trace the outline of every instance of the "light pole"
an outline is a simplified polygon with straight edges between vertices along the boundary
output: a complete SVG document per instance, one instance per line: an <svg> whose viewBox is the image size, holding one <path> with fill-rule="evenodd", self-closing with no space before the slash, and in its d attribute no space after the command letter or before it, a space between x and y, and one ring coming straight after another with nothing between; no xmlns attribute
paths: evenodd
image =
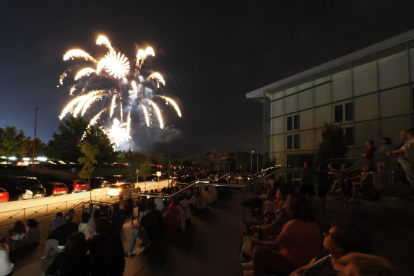
<svg viewBox="0 0 414 276"><path fill-rule="evenodd" d="M32 174L34 169L34 164L35 148L36 135L37 125L37 114L39 109L42 109L39 107L34 108L36 109L35 122L35 128L34 135L33 146L32 163Z"/></svg>
<svg viewBox="0 0 414 276"><path fill-rule="evenodd" d="M251 175L253 175L252 166L252 155L254 152L253 150L251 153Z"/></svg>
<svg viewBox="0 0 414 276"><path fill-rule="evenodd" d="M259 172L259 165L258 167L259 163L259 159L258 152L257 153L257 175Z"/></svg>
<svg viewBox="0 0 414 276"><path fill-rule="evenodd" d="M170 161L170 157L172 148L170 146L169 151L169 159L168 174L168 185L169 187L171 182L170 169L171 165Z"/></svg>

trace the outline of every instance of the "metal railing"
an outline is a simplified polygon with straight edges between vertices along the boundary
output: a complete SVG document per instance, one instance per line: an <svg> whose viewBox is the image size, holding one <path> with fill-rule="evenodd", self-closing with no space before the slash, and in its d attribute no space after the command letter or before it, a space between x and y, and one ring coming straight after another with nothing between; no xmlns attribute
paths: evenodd
<svg viewBox="0 0 414 276"><path fill-rule="evenodd" d="M25 221L29 219L36 219L54 215L59 212L66 212L71 209L80 209L83 204L91 202L91 197L76 199L53 203L30 207L17 209L1 212L0 213L0 227L11 225L18 221ZM92 200L95 202L108 202L108 194L102 195L92 196Z"/></svg>

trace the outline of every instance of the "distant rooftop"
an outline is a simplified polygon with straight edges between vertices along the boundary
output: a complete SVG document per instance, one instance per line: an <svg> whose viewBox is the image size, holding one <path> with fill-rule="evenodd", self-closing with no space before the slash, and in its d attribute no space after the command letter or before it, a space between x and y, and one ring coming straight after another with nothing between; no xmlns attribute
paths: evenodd
<svg viewBox="0 0 414 276"><path fill-rule="evenodd" d="M246 94L246 98L250 99L259 98L263 98L263 92L267 92L273 94L270 90L286 85L293 82L310 76L341 65L375 53L400 44L414 39L414 29L375 44L352 53L336 59L315 67L268 85L257 89Z"/></svg>

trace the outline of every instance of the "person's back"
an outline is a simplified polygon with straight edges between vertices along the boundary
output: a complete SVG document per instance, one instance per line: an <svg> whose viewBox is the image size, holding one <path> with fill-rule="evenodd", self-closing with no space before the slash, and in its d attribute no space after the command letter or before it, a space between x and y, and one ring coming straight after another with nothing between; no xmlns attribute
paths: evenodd
<svg viewBox="0 0 414 276"><path fill-rule="evenodd" d="M53 271L56 265L58 268L60 276L74 276L72 275L81 276L89 276L91 273L93 265L93 259L88 255L78 256L80 257L71 256L66 252L62 252L57 255L54 261L51 266L45 271L45 275L55 275Z"/></svg>
<svg viewBox="0 0 414 276"><path fill-rule="evenodd" d="M150 210L146 215L141 218L140 224L146 232L151 241L154 242L164 237L165 235L165 230L163 217L159 212L155 210Z"/></svg>
<svg viewBox="0 0 414 276"><path fill-rule="evenodd" d="M126 213L125 215L125 210L120 209L118 204L116 202L113 207L113 211L112 216L111 218L113 227L117 230L121 230L125 221Z"/></svg>
<svg viewBox="0 0 414 276"><path fill-rule="evenodd" d="M164 222L165 230L165 235L168 237L172 237L176 233L180 214L176 207L177 206L173 203L171 203L168 208L169 211L165 214L163 218Z"/></svg>
<svg viewBox="0 0 414 276"><path fill-rule="evenodd" d="M125 265L123 245L120 235L116 232L110 229L110 224L108 220L104 218L98 219L96 230L98 234L92 235L87 242L89 253L93 258L95 263L95 267L93 275L100 276L118 276L123 275Z"/></svg>
<svg viewBox="0 0 414 276"><path fill-rule="evenodd" d="M24 240L24 244L27 245L31 245L40 243L41 237L40 226L36 220L32 219L31 219L27 221L27 232L26 237Z"/></svg>
<svg viewBox="0 0 414 276"><path fill-rule="evenodd" d="M64 219L62 217L62 213L58 213L57 217L53 220L52 219L51 225L51 229L49 230L53 231L57 228L65 223Z"/></svg>
<svg viewBox="0 0 414 276"><path fill-rule="evenodd" d="M285 247L280 250L282 254L286 256L291 262L300 267L305 265L319 252L320 246L320 232L319 228L315 222L304 222L298 219L293 219L286 223L282 230L281 234L287 236L291 242L288 247Z"/></svg>
<svg viewBox="0 0 414 276"><path fill-rule="evenodd" d="M68 222L64 224L55 229L51 234L48 239L54 239L58 241L58 245L60 246L64 246L66 243L68 237L73 233L77 231L78 231L78 224L72 222Z"/></svg>

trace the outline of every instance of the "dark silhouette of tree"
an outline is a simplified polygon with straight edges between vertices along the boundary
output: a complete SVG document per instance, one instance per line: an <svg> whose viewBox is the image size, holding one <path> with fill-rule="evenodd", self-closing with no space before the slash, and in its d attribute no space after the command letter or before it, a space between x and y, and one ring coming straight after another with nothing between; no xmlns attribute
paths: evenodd
<svg viewBox="0 0 414 276"><path fill-rule="evenodd" d="M325 122L325 125L322 131L322 141L318 145L319 150L318 153L318 157L319 161L323 161L332 158L345 158L348 153L348 147L347 147L343 129L341 125L335 125L331 123L329 124Z"/></svg>

